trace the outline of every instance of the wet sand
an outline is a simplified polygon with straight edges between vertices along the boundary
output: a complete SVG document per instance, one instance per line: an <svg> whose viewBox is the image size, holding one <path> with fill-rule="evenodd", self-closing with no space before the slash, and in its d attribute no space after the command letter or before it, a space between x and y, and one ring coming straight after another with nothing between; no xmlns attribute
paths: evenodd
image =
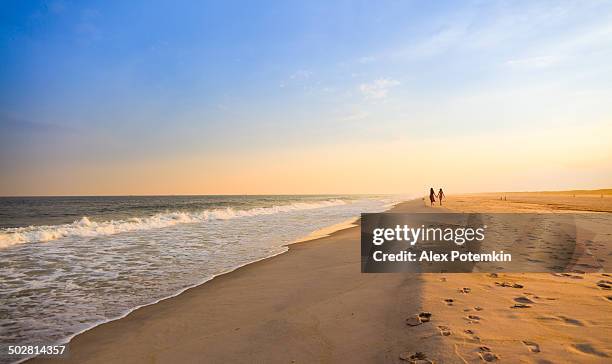
<svg viewBox="0 0 612 364"><path fill-rule="evenodd" d="M189 290L178 296L136 310L124 318L97 327L74 338L69 345L69 357L53 359L38 358L28 362L107 363L111 362L180 363L204 362L209 363L247 362L275 363L350 362L370 363L399 361L398 356L401 352L425 348L432 353L436 340L422 341L406 328L404 318L420 311L420 277L413 274L360 274L360 232L358 227L352 227L316 240L291 245L287 253L246 266ZM398 205L393 211L417 211L425 209L421 200Z"/></svg>
<svg viewBox="0 0 612 364"><path fill-rule="evenodd" d="M122 319L99 326L74 338L69 346L70 356L53 360L38 358L28 362L97 363L117 362L176 363L208 362L213 363L242 362L283 363L408 363L475 363L487 361L542 363L600 363L612 360L612 291L597 285L601 281L612 281L612 277L602 273L557 275L549 274L366 274L360 274L359 227L351 227L319 239L291 245L287 253L246 266L159 303L138 309ZM495 200L495 196L451 196L447 205L453 211L492 211L551 210L550 205L573 206L553 197L531 198L522 203ZM422 199L397 205L392 212L439 212L440 208L427 207ZM411 326L405 321L422 312L432 313L428 321ZM589 210L585 202L579 210Z"/></svg>

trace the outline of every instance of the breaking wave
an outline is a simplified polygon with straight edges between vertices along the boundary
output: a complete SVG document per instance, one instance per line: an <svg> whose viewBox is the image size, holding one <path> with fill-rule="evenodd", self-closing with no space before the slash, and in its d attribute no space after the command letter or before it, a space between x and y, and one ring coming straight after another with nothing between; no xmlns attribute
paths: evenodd
<svg viewBox="0 0 612 364"><path fill-rule="evenodd" d="M135 217L123 220L114 220L98 222L92 221L86 216L70 224L34 226L0 229L0 248L24 243L49 241L67 237L91 237L160 228L189 223L199 223L214 220L224 220L249 216L268 215L285 212L314 209L347 204L344 200L335 199L310 203L300 202L285 205L266 207L262 207L244 210L235 210L231 208L207 210L192 212L183 212L179 211L159 213L148 217Z"/></svg>

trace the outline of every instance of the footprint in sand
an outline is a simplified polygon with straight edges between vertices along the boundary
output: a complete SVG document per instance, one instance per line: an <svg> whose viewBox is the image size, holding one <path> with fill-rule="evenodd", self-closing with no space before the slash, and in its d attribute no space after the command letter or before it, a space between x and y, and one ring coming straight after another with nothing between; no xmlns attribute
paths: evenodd
<svg viewBox="0 0 612 364"><path fill-rule="evenodd" d="M476 335L475 331L470 329L467 329L463 331L465 334L470 336L470 339L475 341L476 342L480 342L480 337Z"/></svg>
<svg viewBox="0 0 612 364"><path fill-rule="evenodd" d="M601 280L597 282L597 286L603 289L607 290L612 289L612 282L610 281L605 280Z"/></svg>
<svg viewBox="0 0 612 364"><path fill-rule="evenodd" d="M444 301L448 306L452 306L454 302L454 299L448 298L446 299L444 299Z"/></svg>
<svg viewBox="0 0 612 364"><path fill-rule="evenodd" d="M479 346L479 354L480 358L484 361L489 362L497 361L499 358L499 356L492 352L491 349L485 346L481 346L480 348Z"/></svg>
<svg viewBox="0 0 612 364"><path fill-rule="evenodd" d="M426 322L429 322L432 314L429 312L422 312L417 315L412 316L406 319L405 321L408 326L417 326L422 324Z"/></svg>
<svg viewBox="0 0 612 364"><path fill-rule="evenodd" d="M399 355L399 359L403 361L407 361L408 363L415 364L434 364L434 362L428 359L426 354L422 352L404 352Z"/></svg>
<svg viewBox="0 0 612 364"><path fill-rule="evenodd" d="M594 348L591 344L585 343L580 343L578 344L574 344L573 347L576 351L581 352L579 353L589 354L601 357L609 357L607 354Z"/></svg>
<svg viewBox="0 0 612 364"><path fill-rule="evenodd" d="M451 331L449 327L447 326L441 325L439 326L438 327L439 331L442 336L449 336L451 335Z"/></svg>
<svg viewBox="0 0 612 364"><path fill-rule="evenodd" d="M534 303L532 300L524 296L518 296L520 297L515 297L514 300L515 302L527 304Z"/></svg>
<svg viewBox="0 0 612 364"><path fill-rule="evenodd" d="M418 316L422 322L429 322L432 315L432 313L430 312L420 312Z"/></svg>
<svg viewBox="0 0 612 364"><path fill-rule="evenodd" d="M417 326L422 324L423 323L419 317L418 315L413 315L415 316L410 317L405 320L406 325L411 326Z"/></svg>
<svg viewBox="0 0 612 364"><path fill-rule="evenodd" d="M540 349L539 344L536 343L531 341L522 341L522 342L531 352L536 353L540 352Z"/></svg>
<svg viewBox="0 0 612 364"><path fill-rule="evenodd" d="M565 322L563 323L565 323L576 326L584 326L584 324L580 321L579 320L564 316L559 316L557 317Z"/></svg>
<svg viewBox="0 0 612 364"><path fill-rule="evenodd" d="M505 281L503 282L495 282L495 286L496 285L503 287L521 288L525 287L524 286L520 284L516 283L512 283Z"/></svg>
<svg viewBox="0 0 612 364"><path fill-rule="evenodd" d="M584 326L584 324L580 321L579 320L564 316L537 316L536 318L537 320L546 321L563 321L563 323L568 324L575 326Z"/></svg>
<svg viewBox="0 0 612 364"><path fill-rule="evenodd" d="M519 303L516 304L510 307L512 308L521 309L526 308L530 308L531 306L527 304Z"/></svg>
<svg viewBox="0 0 612 364"><path fill-rule="evenodd" d="M459 294L460 293L464 293L466 294L471 292L471 288L467 287L463 287L465 288L458 289Z"/></svg>
<svg viewBox="0 0 612 364"><path fill-rule="evenodd" d="M466 317L466 321L467 319L469 323L479 323L481 319L479 316L475 315L469 315Z"/></svg>
<svg viewBox="0 0 612 364"><path fill-rule="evenodd" d="M567 277L573 279L583 279L583 277L581 276L568 273L562 273L558 274L554 274L557 276L563 277Z"/></svg>

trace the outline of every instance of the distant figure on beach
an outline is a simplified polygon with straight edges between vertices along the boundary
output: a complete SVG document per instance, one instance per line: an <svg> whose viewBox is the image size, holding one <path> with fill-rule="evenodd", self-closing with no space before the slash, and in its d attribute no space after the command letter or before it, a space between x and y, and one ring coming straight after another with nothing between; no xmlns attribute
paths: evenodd
<svg viewBox="0 0 612 364"><path fill-rule="evenodd" d="M430 188L430 200L431 206L433 206L436 200L435 199L436 195L433 188Z"/></svg>
<svg viewBox="0 0 612 364"><path fill-rule="evenodd" d="M445 199L445 196L443 192L442 188L440 188L438 194L438 198L440 205L441 207L442 205L442 201L444 197Z"/></svg>

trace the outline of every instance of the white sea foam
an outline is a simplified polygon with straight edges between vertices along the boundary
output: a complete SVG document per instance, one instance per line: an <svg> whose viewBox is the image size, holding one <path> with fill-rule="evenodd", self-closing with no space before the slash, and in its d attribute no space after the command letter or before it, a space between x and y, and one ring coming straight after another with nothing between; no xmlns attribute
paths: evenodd
<svg viewBox="0 0 612 364"><path fill-rule="evenodd" d="M8 345L60 344L68 342L74 335L102 323L124 316L136 308L176 295L185 289L242 266L287 251L287 245L315 231L328 233L338 228L337 224L347 220L354 221L361 213L385 211L385 205L398 200L394 197L369 196L362 198L334 196L316 198L299 196L294 199L277 198L275 203L269 197L219 198L195 197L195 201L204 202L208 209L175 212L179 207L138 218L103 218L92 215L70 224L61 225L0 229L3 238L21 236L12 248L0 249L0 260L12 263L0 265L0 275L3 279L0 291L6 315L0 315L0 327L6 328L1 335ZM167 198L164 206L184 206L187 198L174 199ZM139 199L134 204L157 206L160 202L158 198ZM0 351L0 363L11 363L23 357L7 356ZM34 243L43 239L62 239L52 243ZM66 208L61 201L57 208ZM91 200L84 199L83 203L90 204ZM91 241L88 236L97 237ZM123 204L131 203L126 199Z"/></svg>
<svg viewBox="0 0 612 364"><path fill-rule="evenodd" d="M159 213L148 217L135 217L123 220L116 220L96 222L91 220L86 216L70 224L34 226L0 229L0 249L17 244L49 241L67 237L93 237L128 232L161 228L188 223L199 223L214 220L224 220L249 216L268 215L285 212L314 209L347 204L344 200L334 199L314 202L297 202L291 204L267 207L262 207L244 210L236 210L231 208L207 210L192 212L183 212L179 211Z"/></svg>

